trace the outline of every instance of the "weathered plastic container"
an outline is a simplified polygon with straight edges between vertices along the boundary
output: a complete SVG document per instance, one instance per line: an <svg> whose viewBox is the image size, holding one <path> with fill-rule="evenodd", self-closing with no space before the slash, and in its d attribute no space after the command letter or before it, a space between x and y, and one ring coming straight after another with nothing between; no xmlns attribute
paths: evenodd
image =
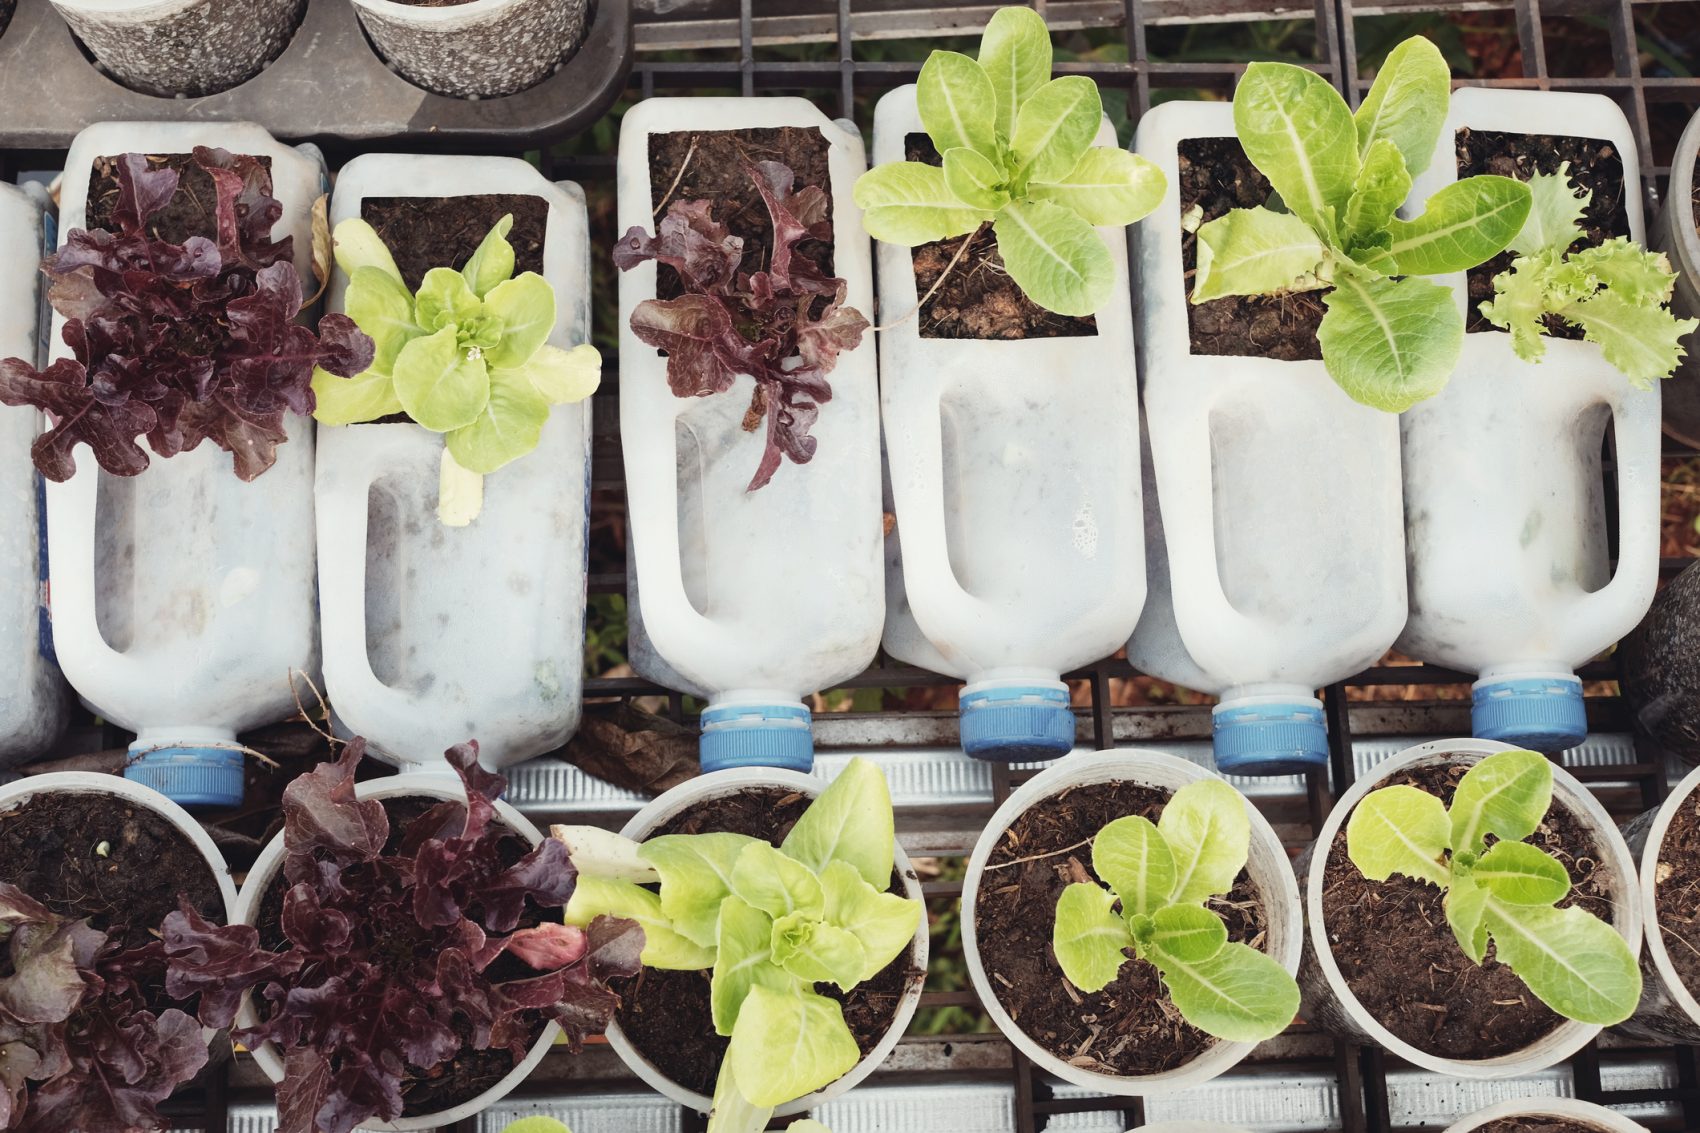
<svg viewBox="0 0 1700 1133"><path fill-rule="evenodd" d="M205 95L228 89L252 77L280 54L289 41L303 5L301 0L146 0L53 0L53 6L103 67L127 86L160 97Z"/></svg>
<svg viewBox="0 0 1700 1133"><path fill-rule="evenodd" d="M1669 186L1661 211L1648 235L1648 247L1665 253L1678 274L1671 305L1674 315L1687 318L1700 316L1700 217L1696 213L1693 197L1697 164L1700 160L1700 112L1696 112L1681 135L1670 168ZM1684 342L1688 350L1671 381L1664 383L1662 390L1663 430L1691 447L1700 446L1700 345L1692 335Z"/></svg>
<svg viewBox="0 0 1700 1133"><path fill-rule="evenodd" d="M451 5L422 6L387 0L351 0L362 27L386 62L406 79L434 93L466 98L486 98L518 93L547 77L583 41L590 7L589 0L473 0Z"/></svg>
<svg viewBox="0 0 1700 1133"><path fill-rule="evenodd" d="M1096 335L1007 341L923 338L919 317L904 317L920 301L909 247L877 244L881 302L881 381L889 478L896 513L896 555L888 557L885 648L895 658L967 681L960 695L961 745L971 756L1007 760L1054 758L1073 749L1077 724L1061 674L1115 653L1132 631L1145 597L1138 399L1124 229L1103 229L1099 233L1117 269L1116 293L1096 314ZM922 131L913 85L885 94L875 111L874 161L903 161L907 135ZM1105 121L1096 144L1116 146L1114 128Z"/></svg>

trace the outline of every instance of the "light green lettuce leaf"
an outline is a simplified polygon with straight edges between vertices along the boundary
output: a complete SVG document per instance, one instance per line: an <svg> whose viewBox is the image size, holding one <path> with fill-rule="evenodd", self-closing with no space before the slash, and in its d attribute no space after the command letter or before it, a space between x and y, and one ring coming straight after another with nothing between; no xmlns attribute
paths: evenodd
<svg viewBox="0 0 1700 1133"><path fill-rule="evenodd" d="M999 166L975 150L959 147L945 152L943 156L943 167L946 183L953 195L975 209L994 211L1002 207L1010 198L1003 184L1004 174Z"/></svg>
<svg viewBox="0 0 1700 1133"><path fill-rule="evenodd" d="M1028 194L1031 199L1048 201L1066 207L1094 225L1119 227L1134 223L1149 214L1160 202L1166 190L1166 180L1161 170L1147 159L1124 150L1108 147L1095 147L1087 150L1069 174L1056 182L1030 184Z"/></svg>
<svg viewBox="0 0 1700 1133"><path fill-rule="evenodd" d="M515 256L513 248L506 238L515 221L512 213L503 216L483 239L462 270L462 274L472 291L482 300L495 286L512 278L515 267Z"/></svg>
<svg viewBox="0 0 1700 1133"><path fill-rule="evenodd" d="M526 272L491 289L483 301L485 311L502 323L503 331L499 344L489 354L490 364L495 367L508 368L519 367L531 359L546 342L555 325L557 312L554 290L541 275Z"/></svg>
<svg viewBox="0 0 1700 1133"><path fill-rule="evenodd" d="M843 1018L840 1004L812 992L786 993L761 986L753 988L740 1011L727 1056L740 1091L756 1106L777 1106L815 1091L842 1077L860 1061L860 1051Z"/></svg>
<svg viewBox="0 0 1700 1133"><path fill-rule="evenodd" d="M1578 195L1571 183L1568 173L1569 163L1565 161L1553 175L1536 173L1527 183L1531 196L1531 208L1523 228L1507 247L1520 255L1535 255L1550 251L1562 253L1568 249L1582 233L1582 216L1592 194L1584 192Z"/></svg>
<svg viewBox="0 0 1700 1133"><path fill-rule="evenodd" d="M1677 320L1667 308L1625 298L1609 290L1563 308L1559 313L1582 327L1587 340L1601 344L1605 358L1639 388L1651 388L1653 383L1670 375L1686 353L1680 339L1694 330L1697 324L1695 319Z"/></svg>
<svg viewBox="0 0 1700 1133"><path fill-rule="evenodd" d="M826 905L825 920L853 932L863 946L865 962L857 982L870 980L912 944L923 913L920 903L890 892L883 892L868 884L852 866L842 861L832 861L819 874Z"/></svg>
<svg viewBox="0 0 1700 1133"><path fill-rule="evenodd" d="M1018 109L1015 130L1011 140L1011 151L1024 179L1031 182L1050 183L1066 178L1091 146L1102 122L1102 102L1096 83L1086 76L1067 76L1049 81Z"/></svg>
<svg viewBox="0 0 1700 1133"><path fill-rule="evenodd" d="M1549 299L1549 281L1557 270L1557 258L1561 253L1544 253L1536 259L1519 258L1512 267L1494 277L1495 298L1480 305L1481 314L1493 325L1510 332L1514 352L1524 361L1537 362L1545 355L1544 321Z"/></svg>
<svg viewBox="0 0 1700 1133"><path fill-rule="evenodd" d="M1529 213L1529 191L1521 182L1498 176L1469 177L1446 186L1430 197L1421 216L1408 222L1395 218L1387 225L1393 241L1388 250L1397 263L1400 275L1434 275L1469 270L1498 254L1522 227Z"/></svg>
<svg viewBox="0 0 1700 1133"><path fill-rule="evenodd" d="M1210 1034L1227 1041L1258 1042L1280 1033L1291 1023L1299 1008L1300 994L1295 980L1273 958L1244 944L1229 942L1204 961L1192 962L1153 949L1149 958L1159 968L1174 1005L1189 1022Z"/></svg>
<svg viewBox="0 0 1700 1133"><path fill-rule="evenodd" d="M403 411L390 374L373 368L351 378L342 378L315 367L312 382L316 403L313 417L323 425L340 425L370 421Z"/></svg>
<svg viewBox="0 0 1700 1133"><path fill-rule="evenodd" d="M1467 876L1455 876L1444 897L1444 909L1449 925L1461 949L1477 965L1484 961L1489 938L1485 917L1489 893Z"/></svg>
<svg viewBox="0 0 1700 1133"><path fill-rule="evenodd" d="M777 919L799 911L819 918L825 911L825 900L819 880L809 868L785 855L767 843L752 840L740 853L734 864L731 876L732 893L752 906Z"/></svg>
<svg viewBox="0 0 1700 1133"><path fill-rule="evenodd" d="M423 332L432 333L468 322L483 314L484 306L460 273L448 268L434 268L427 272L414 299L414 319Z"/></svg>
<svg viewBox="0 0 1700 1133"><path fill-rule="evenodd" d="M1022 290L1039 305L1060 314L1079 317L1093 314L1114 296L1116 278L1113 260L1093 227L1079 215L1059 205L1042 200L1013 201L996 216L994 228L1005 267Z"/></svg>
<svg viewBox="0 0 1700 1133"><path fill-rule="evenodd" d="M1176 903L1201 904L1213 895L1228 893L1249 855L1250 823L1244 798L1229 783L1212 778L1189 783L1177 790L1162 810L1157 826L1174 859L1176 878L1170 899Z"/></svg>
<svg viewBox="0 0 1700 1133"><path fill-rule="evenodd" d="M798 912L776 919L772 927L771 948L773 959L792 976L809 984L831 982L846 992L861 981L868 958L859 939L854 933L809 914Z"/></svg>
<svg viewBox="0 0 1700 1133"><path fill-rule="evenodd" d="M672 970L700 970L712 967L716 961L715 947L704 948L678 933L663 912L659 897L652 891L634 883L601 879L580 874L564 916L567 924L584 927L602 915L634 920L644 929L645 939L641 960L645 967Z"/></svg>
<svg viewBox="0 0 1700 1133"><path fill-rule="evenodd" d="M1365 154L1356 184L1342 216L1341 237L1347 250L1355 252L1359 245L1372 245L1384 248L1391 243L1391 236L1383 238L1390 223L1410 192L1412 179L1396 146L1389 138L1378 138Z"/></svg>
<svg viewBox="0 0 1700 1133"><path fill-rule="evenodd" d="M1507 750L1490 755L1476 763L1461 779L1449 809L1450 845L1454 852L1481 852L1490 833L1502 841L1522 841L1536 831L1551 805L1553 776L1550 761L1540 753L1524 750Z"/></svg>
<svg viewBox="0 0 1700 1133"><path fill-rule="evenodd" d="M882 890L889 885L893 866L895 840L891 798L885 777L874 762L858 756L847 766L810 805L781 844L781 851L818 873L834 860L852 865L866 882Z"/></svg>
<svg viewBox="0 0 1700 1133"><path fill-rule="evenodd" d="M741 851L758 840L740 834L718 832L692 835L663 835L640 844L639 857L655 869L661 878L660 900L663 912L678 931L696 944L711 948L716 944L721 901L731 894L732 872Z"/></svg>
<svg viewBox="0 0 1700 1133"><path fill-rule="evenodd" d="M1616 237L1568 256L1568 262L1589 276L1593 287L1604 287L1626 300L1637 303L1664 304L1671 299L1676 277L1666 254L1641 248L1626 237Z"/></svg>
<svg viewBox="0 0 1700 1133"><path fill-rule="evenodd" d="M1451 880L1445 860L1450 828L1447 812L1440 800L1427 792L1408 785L1396 785L1369 792L1354 809L1347 823L1347 849L1349 858L1367 879L1383 882L1395 872L1445 888Z"/></svg>
<svg viewBox="0 0 1700 1133"><path fill-rule="evenodd" d="M1092 865L1096 875L1112 888L1120 899L1124 916L1148 915L1168 902L1176 887L1177 871L1174 855L1157 826L1141 816L1129 815L1114 820L1103 827L1093 842Z"/></svg>
<svg viewBox="0 0 1700 1133"><path fill-rule="evenodd" d="M486 410L494 394L484 358L472 356L458 344L455 328L450 324L432 334L410 340L398 354L393 376L397 395L408 416L429 430L445 433L472 425ZM459 274L449 273L459 281Z"/></svg>
<svg viewBox="0 0 1700 1133"><path fill-rule="evenodd" d="M1116 895L1096 884L1075 883L1066 887L1059 898L1055 912L1052 947L1059 965L1072 985L1089 994L1100 990L1112 981L1127 958L1123 950L1133 945L1127 924L1114 911Z"/></svg>
<svg viewBox="0 0 1700 1133"><path fill-rule="evenodd" d="M551 407L529 381L518 379L519 370L497 370L491 377L488 399L483 409L471 424L448 433L445 441L457 461L468 470L487 475L536 448Z"/></svg>
<svg viewBox="0 0 1700 1133"><path fill-rule="evenodd" d="M1191 300L1194 304L1233 295L1262 295L1282 292L1310 290L1323 285L1317 275L1328 252L1309 224L1295 215L1262 208L1236 209L1203 225L1198 232L1197 263Z"/></svg>
<svg viewBox="0 0 1700 1133"><path fill-rule="evenodd" d="M338 223L333 232L333 256L339 268L351 278L363 267L373 268L393 279L398 285L402 284L402 277L390 251L372 226L361 218L349 218Z"/></svg>
<svg viewBox="0 0 1700 1133"><path fill-rule="evenodd" d="M1139 941L1141 956L1152 950L1182 963L1201 963L1210 959L1227 943L1227 929L1219 915L1199 905L1175 904L1158 909L1149 919L1149 930Z"/></svg>
<svg viewBox="0 0 1700 1133"><path fill-rule="evenodd" d="M1490 848L1471 868L1471 878L1478 885L1489 891L1496 900L1507 905L1552 905L1563 899L1570 890L1571 882L1565 867L1555 858L1534 846L1523 842L1501 841Z"/></svg>
<svg viewBox="0 0 1700 1133"><path fill-rule="evenodd" d="M978 63L959 52L934 50L921 68L917 86L917 107L923 125L940 154L959 147L974 149L994 160L998 154L996 122L997 102L992 81Z"/></svg>
<svg viewBox="0 0 1700 1133"><path fill-rule="evenodd" d="M916 162L895 162L875 166L857 180L854 191L855 203L864 210L864 226L875 240L911 247L969 233L991 215L966 205L949 190L943 169Z"/></svg>
<svg viewBox="0 0 1700 1133"><path fill-rule="evenodd" d="M1635 954L1612 926L1578 907L1562 908L1507 905L1489 896L1485 912L1486 924L1494 942L1496 958L1510 967L1536 997L1559 1014L1579 1022L1608 1026L1625 1021L1634 1011L1641 996L1642 980Z"/></svg>
<svg viewBox="0 0 1700 1133"><path fill-rule="evenodd" d="M1431 162L1450 105L1450 68L1431 40L1414 35L1397 46L1385 59L1371 88L1354 116L1359 152L1365 159L1378 140L1390 140L1397 148L1410 175L1421 173Z"/></svg>
<svg viewBox="0 0 1700 1133"><path fill-rule="evenodd" d="M440 455L437 514L440 524L451 527L465 527L475 521L482 510L484 477L464 468L454 458L446 444Z"/></svg>
<svg viewBox="0 0 1700 1133"><path fill-rule="evenodd" d="M375 353L372 368L387 374L392 372L401 349L410 341L425 333L415 321L413 298L398 279L373 266L359 266L351 274L345 298L345 312L374 341Z"/></svg>
<svg viewBox="0 0 1700 1133"><path fill-rule="evenodd" d="M1305 68L1279 63L1250 63L1233 97L1235 131L1252 163L1266 176L1286 207L1309 223L1318 232L1330 237L1335 230L1334 217L1344 213L1356 183L1359 166L1356 125L1343 99L1326 80Z"/></svg>
<svg viewBox="0 0 1700 1133"><path fill-rule="evenodd" d="M1317 334L1329 375L1356 401L1389 412L1400 412L1442 390L1456 366L1463 345L1464 325L1449 289L1419 278L1365 280L1346 270L1335 274L1335 289L1323 297L1327 310Z"/></svg>
<svg viewBox="0 0 1700 1133"><path fill-rule="evenodd" d="M987 24L981 39L978 62L991 81L996 103L995 126L998 136L1007 141L1013 137L1017 109L1050 79L1053 54L1049 30L1042 16L1028 8L1011 6L999 9Z"/></svg>
<svg viewBox="0 0 1700 1133"><path fill-rule="evenodd" d="M717 1034L730 1036L752 990L760 986L784 994L791 994L799 982L775 962L771 951L773 919L736 897L728 897L722 905L710 993L712 1018Z"/></svg>
<svg viewBox="0 0 1700 1133"><path fill-rule="evenodd" d="M578 402L594 393L599 386L601 374L601 355L591 344L581 344L568 350L544 343L525 363L504 372L513 375L512 380L528 381L539 395L552 405Z"/></svg>

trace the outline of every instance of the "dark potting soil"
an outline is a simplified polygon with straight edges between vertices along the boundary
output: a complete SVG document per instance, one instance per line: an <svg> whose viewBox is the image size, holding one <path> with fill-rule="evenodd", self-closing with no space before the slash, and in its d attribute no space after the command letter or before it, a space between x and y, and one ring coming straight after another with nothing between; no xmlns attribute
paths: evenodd
<svg viewBox="0 0 1700 1133"><path fill-rule="evenodd" d="M1700 996L1700 794L1690 794L1672 817L1659 851L1655 889L1658 924L1668 954L1679 979L1692 992Z"/></svg>
<svg viewBox="0 0 1700 1133"><path fill-rule="evenodd" d="M729 1040L714 1031L710 999L711 971L663 971L645 967L638 976L611 984L622 999L617 1022L632 1045L669 1078L689 1090L712 1096ZM734 832L780 844L811 801L805 795L777 788L757 788L696 805L659 827L652 835ZM845 993L832 984L817 984L814 990L840 1003L845 1021L865 1057L890 1029L898 1007L911 982L922 977L908 949L872 979ZM901 879L894 869L890 890L901 892Z"/></svg>
<svg viewBox="0 0 1700 1133"><path fill-rule="evenodd" d="M1061 971L1053 952L1054 909L1062 892L1071 883L1100 881L1091 867L1090 840L1111 820L1135 814L1156 822L1172 793L1120 781L1076 787L1043 801L1026 811L1000 838L988 860L973 913L981 963L1002 1006L1029 1037L1055 1056L1091 1072L1135 1076L1174 1070L1195 1058L1218 1041L1184 1020L1170 1000L1155 966L1131 954L1109 986L1089 995L1073 987ZM1264 948L1267 922L1260 894L1243 868L1229 894L1210 899L1209 907L1224 918L1230 940Z"/></svg>
<svg viewBox="0 0 1700 1133"><path fill-rule="evenodd" d="M828 162L830 147L818 128L782 127L721 131L677 132L651 135L649 145L651 199L656 202L655 221L664 217L672 201L706 199L712 202L711 216L743 240L745 271L760 270L769 262L772 242L771 221L748 166L761 161L781 161L795 173L794 189L814 184L828 193L828 220L832 218L831 185ZM797 253L813 261L830 277L833 273L833 248L826 242L807 238L795 245ZM672 267L662 264L658 265L657 296L666 300L682 295L681 282Z"/></svg>
<svg viewBox="0 0 1700 1133"><path fill-rule="evenodd" d="M1200 355L1265 357L1284 361L1321 359L1321 351L1316 334L1325 312L1323 290L1255 297L1226 297L1188 306L1192 354ZM1236 208L1252 208L1267 204L1273 190L1268 180L1254 167L1236 138L1183 139L1178 148L1179 202L1183 219L1200 207L1199 226ZM1196 228L1182 231L1183 262L1189 297L1197 258Z"/></svg>
<svg viewBox="0 0 1700 1133"><path fill-rule="evenodd" d="M512 213L515 222L507 237L515 252L515 275L528 271L542 274L548 207L543 198L527 194L477 194L446 197L368 197L361 201L361 217L372 225L391 252L407 286L416 291L429 269L443 267L462 269L491 229L505 215ZM447 6L433 3L420 6Z"/></svg>
<svg viewBox="0 0 1700 1133"><path fill-rule="evenodd" d="M1536 135L1465 129L1456 131L1458 177L1492 174L1526 181L1536 174L1556 174L1560 165L1568 161L1570 181L1594 193L1582 217L1587 232L1572 245L1573 251L1601 244L1610 238L1629 235L1622 157L1610 141L1558 135ZM1516 257L1508 250L1467 273L1469 302L1467 329L1471 332L1498 330L1480 314L1480 304L1494 299L1493 277L1509 267ZM1582 329L1555 316L1546 317L1547 333L1554 337L1582 340Z"/></svg>
<svg viewBox="0 0 1700 1133"><path fill-rule="evenodd" d="M450 1061L429 1071L410 1066L401 1087L406 1117L441 1112L461 1104L490 1089L513 1069L516 1061L507 1049L473 1050L471 1029L458 1019L454 1026L464 1045ZM257 922L262 947L276 952L289 946L280 922L287 885L281 873L273 881L262 900ZM441 799L405 797L383 800L392 827L384 852L395 853L404 839L408 823L435 807ZM406 957L418 954L417 925L410 920L396 929L377 950ZM498 983L535 976L535 969L505 953L486 970L491 980ZM504 865L513 865L529 851L529 846L517 836L502 843L500 856ZM528 902L517 927L533 927L542 923L547 912L558 918L559 910L543 911ZM545 1016L534 1012L525 1017L528 1048L548 1023Z"/></svg>
<svg viewBox="0 0 1700 1133"><path fill-rule="evenodd" d="M1475 1133L1603 1133L1600 1127L1594 1124L1580 1122L1566 1118L1544 1115L1530 1115L1495 1120L1479 1127Z"/></svg>
<svg viewBox="0 0 1700 1133"><path fill-rule="evenodd" d="M920 335L927 338L997 340L1091 336L1097 333L1095 318L1061 316L1032 302L1005 271L993 230L985 225L973 237L967 251L956 258L966 236L958 236L913 248L912 259L918 297L924 296L938 283L938 289L920 312ZM906 159L939 167L943 160L927 133L906 135ZM890 312L886 317L898 318L903 312ZM939 284L942 273L951 273Z"/></svg>
<svg viewBox="0 0 1700 1133"><path fill-rule="evenodd" d="M222 925L227 915L214 873L195 846L161 816L112 795L50 793L36 795L20 807L0 817L0 880L15 885L59 915L82 918L129 949L152 944L165 917L177 909L180 893L204 917ZM150 1006L156 1013L174 1005L159 986L144 989Z"/></svg>
<svg viewBox="0 0 1700 1133"><path fill-rule="evenodd" d="M152 218L145 228L155 239L180 244L192 236L216 239L216 194L211 175L194 162L192 154L147 155L149 168L174 168L179 174L178 187L170 203ZM87 198L84 227L89 230L115 230L111 219L119 197L118 168L119 156L99 156L93 161ZM268 171L272 165L269 155L257 158Z"/></svg>
<svg viewBox="0 0 1700 1133"><path fill-rule="evenodd" d="M1460 949L1445 918L1441 889L1398 874L1379 882L1365 879L1346 853L1346 832L1343 824L1329 851L1324 878L1323 911L1333 955L1348 986L1364 1008L1394 1035L1426 1052L1446 1058L1477 1060L1511 1054L1555 1031L1565 1020L1536 998L1510 969L1496 960L1491 943L1483 965L1475 965ZM1572 889L1560 906L1577 905L1609 922L1612 916L1611 877L1583 821L1556 797L1540 827L1527 841L1559 859L1572 879ZM1467 765L1442 764L1401 771L1379 785L1413 785L1450 803Z"/></svg>

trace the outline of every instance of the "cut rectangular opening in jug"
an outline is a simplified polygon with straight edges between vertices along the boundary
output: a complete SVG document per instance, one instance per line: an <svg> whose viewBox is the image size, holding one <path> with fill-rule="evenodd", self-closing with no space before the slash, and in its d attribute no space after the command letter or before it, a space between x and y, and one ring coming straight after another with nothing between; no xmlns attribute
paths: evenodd
<svg viewBox="0 0 1700 1133"><path fill-rule="evenodd" d="M541 197L525 194L469 194L443 197L367 197L361 201L360 216L373 227L393 255L405 285L416 292L429 269L443 267L461 271L493 227L506 215L513 215L513 226L506 236L514 251L514 273L543 272L548 213L547 203Z"/></svg>
<svg viewBox="0 0 1700 1133"><path fill-rule="evenodd" d="M210 173L195 162L192 153L148 154L147 161L150 170L169 169L178 173L179 182L170 202L150 219L144 230L154 239L179 244L191 237L215 239L217 235L216 192ZM119 204L121 190L118 170L122 155L104 155L96 158L93 163L87 191L84 227L89 230L119 231L113 215ZM243 161L255 161L269 173L273 165L268 155L237 155Z"/></svg>

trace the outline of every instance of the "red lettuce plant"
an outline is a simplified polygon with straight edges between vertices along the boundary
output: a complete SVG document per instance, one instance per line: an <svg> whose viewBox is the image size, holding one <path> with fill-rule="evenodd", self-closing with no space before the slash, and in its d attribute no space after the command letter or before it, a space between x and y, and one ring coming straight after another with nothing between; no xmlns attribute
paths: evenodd
<svg viewBox="0 0 1700 1133"><path fill-rule="evenodd" d="M10 883L0 883L0 937L6 948L0 981L0 1129L47 1133L149 1133L166 1125L157 1105L196 1074L207 1061L207 1046L199 1025L185 1012L171 1008L157 1015L148 1007L141 988L159 985L165 960L159 944L127 949L87 922L57 915Z"/></svg>
<svg viewBox="0 0 1700 1133"><path fill-rule="evenodd" d="M826 378L841 351L856 348L869 323L856 309L844 305L847 281L826 276L816 263L796 250L804 238L830 241L829 198L820 186L808 185L794 191L795 174L782 162L764 160L748 170L770 215L773 233L771 259L765 270L743 272L744 242L712 218L709 200L675 200L652 238L642 227L633 226L615 247L614 260L622 272L650 259L675 269L685 293L671 300L651 299L637 305L629 322L640 341L668 353L668 384L677 397L707 396L729 390L739 375L750 374L756 386L745 428L753 431L765 417L767 428L765 449L748 491L766 486L784 458L806 465L816 451L817 441L809 432L833 392Z"/></svg>
<svg viewBox="0 0 1700 1133"><path fill-rule="evenodd" d="M280 1133L347 1133L363 1121L401 1117L408 1083L441 1067L466 1047L508 1050L517 1063L534 1040L541 1018L557 1020L574 1046L605 1028L619 1002L606 981L638 973L644 937L636 922L603 916L582 930L561 924L559 914L532 927L519 927L526 909L560 909L575 891L576 872L563 845L550 838L515 861L511 849L520 836L498 823L493 804L507 781L479 767L475 741L445 753L465 784L467 803L443 802L410 821L397 839L382 802L356 799L354 773L365 743L355 739L338 759L296 779L284 793L283 951L265 951L255 926L212 926L186 907L166 919L167 993L186 1000L199 995L198 1016L207 1026L229 1026L245 991L256 991L261 1024L236 1032L244 1044L276 1043L286 1058L286 1076L279 1088ZM531 972L503 979L494 963L507 953Z"/></svg>
<svg viewBox="0 0 1700 1133"><path fill-rule="evenodd" d="M101 467L116 475L138 475L150 461L137 439L145 435L154 452L166 458L210 440L233 455L237 476L250 481L272 465L277 445L285 441L284 412L311 414L315 404L311 381L315 365L345 378L370 367L374 343L346 315L325 315L317 335L294 321L302 305L302 287L293 265L292 236L273 242L269 235L283 208L271 195L270 171L255 158L198 146L192 160L210 175L216 192L216 239L192 235L180 245L150 237L146 225L174 199L180 176L171 168L150 169L144 154L126 154L117 161L118 197L112 220L118 231L73 229L62 248L44 263L52 306L67 319L62 337L74 354L40 370L19 358L0 359L0 404L31 405L50 412L54 423L32 446L33 460L45 477L64 482L76 471L71 452L79 441L88 443Z"/></svg>

